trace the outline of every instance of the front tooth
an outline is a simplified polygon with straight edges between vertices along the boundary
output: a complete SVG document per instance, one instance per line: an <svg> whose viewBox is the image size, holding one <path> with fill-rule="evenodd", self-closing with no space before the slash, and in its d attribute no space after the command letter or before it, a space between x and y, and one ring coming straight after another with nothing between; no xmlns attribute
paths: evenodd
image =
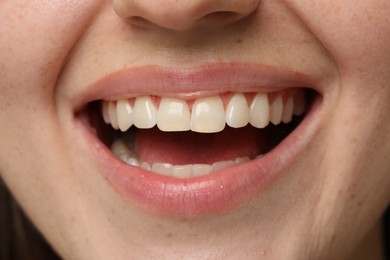
<svg viewBox="0 0 390 260"><path fill-rule="evenodd" d="M135 101L133 115L134 113L134 125L139 128L142 129L147 129L152 128L156 125L157 119L157 110L150 96L140 96L142 97L137 97Z"/></svg>
<svg viewBox="0 0 390 260"><path fill-rule="evenodd" d="M212 133L219 132L223 130L225 126L225 113L223 104L221 98L218 96L212 96L214 97L209 97L197 99L194 103L192 107L191 122L191 130L195 132L206 133Z"/></svg>
<svg viewBox="0 0 390 260"><path fill-rule="evenodd" d="M162 98L160 104L157 114L157 125L160 130L165 131L186 131L190 130L190 112L188 106L186 102L182 100L171 98Z"/></svg>
<svg viewBox="0 0 390 260"><path fill-rule="evenodd" d="M212 165L206 164L194 164L192 167L192 171L193 177L196 177L205 175L210 173L214 171L214 169Z"/></svg>
<svg viewBox="0 0 390 260"><path fill-rule="evenodd" d="M263 93L258 93L252 102L250 109L250 124L255 127L258 128L264 128L269 124L269 120L270 112L268 95Z"/></svg>
<svg viewBox="0 0 390 260"><path fill-rule="evenodd" d="M128 130L132 125L133 124L132 115L133 110L128 100L119 100L117 103L117 108L116 106L117 112L117 117L118 121L119 129L124 132Z"/></svg>
<svg viewBox="0 0 390 260"><path fill-rule="evenodd" d="M246 126L249 122L250 118L249 108L245 96L242 94L235 94L230 101L226 109L226 122L229 126L234 128L238 128Z"/></svg>
<svg viewBox="0 0 390 260"><path fill-rule="evenodd" d="M290 96L287 101L285 105L284 104L284 109L282 119L283 122L287 124L287 123L291 122L293 115L294 106L294 102L293 97Z"/></svg>
<svg viewBox="0 0 390 260"><path fill-rule="evenodd" d="M155 173L157 173L163 175L170 176L172 171L172 164L166 163L156 163L152 165L151 171Z"/></svg>
<svg viewBox="0 0 390 260"><path fill-rule="evenodd" d="M276 125L280 124L282 120L283 110L283 101L282 96L278 95L274 101L273 102L270 109L270 121L275 125Z"/></svg>
<svg viewBox="0 0 390 260"><path fill-rule="evenodd" d="M187 178L191 178L192 176L192 165L182 165L178 166L173 166L172 169L171 173L173 177L185 179Z"/></svg>
<svg viewBox="0 0 390 260"><path fill-rule="evenodd" d="M114 129L118 130L119 128L117 116L116 105L114 102L110 101L108 105L108 112L111 124Z"/></svg>
<svg viewBox="0 0 390 260"><path fill-rule="evenodd" d="M215 162L213 165L213 166L214 171L217 171L222 170L226 168L230 167L236 164L234 161L221 161L219 162Z"/></svg>

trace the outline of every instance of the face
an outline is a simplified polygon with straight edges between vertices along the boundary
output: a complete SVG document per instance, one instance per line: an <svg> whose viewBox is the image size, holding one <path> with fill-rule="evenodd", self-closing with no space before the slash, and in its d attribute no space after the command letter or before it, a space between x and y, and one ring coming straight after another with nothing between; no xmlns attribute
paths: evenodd
<svg viewBox="0 0 390 260"><path fill-rule="evenodd" d="M168 258L202 258L333 259L362 257L376 246L366 242L376 240L381 215L390 202L390 163L386 159L390 153L390 51L389 2L385 0L367 1L316 1L303 0L265 1L250 0L230 1L199 0L183 1L122 0L104 1L6 1L0 1L0 76L1 80L0 111L0 175L33 222L62 257L72 259Z"/></svg>

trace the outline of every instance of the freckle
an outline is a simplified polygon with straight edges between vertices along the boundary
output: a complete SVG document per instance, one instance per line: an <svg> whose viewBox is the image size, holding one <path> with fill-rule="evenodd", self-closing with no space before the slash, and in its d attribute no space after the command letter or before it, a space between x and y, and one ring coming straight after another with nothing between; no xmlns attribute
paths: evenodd
<svg viewBox="0 0 390 260"><path fill-rule="evenodd" d="M243 41L240 39L236 40L237 45L238 44L241 44Z"/></svg>
<svg viewBox="0 0 390 260"><path fill-rule="evenodd" d="M165 236L168 238L172 238L173 236L173 234L171 233L167 233Z"/></svg>

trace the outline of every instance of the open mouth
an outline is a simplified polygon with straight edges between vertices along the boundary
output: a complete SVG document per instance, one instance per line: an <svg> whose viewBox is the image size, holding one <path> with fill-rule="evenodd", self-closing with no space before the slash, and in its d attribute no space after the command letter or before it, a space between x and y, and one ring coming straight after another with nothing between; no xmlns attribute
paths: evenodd
<svg viewBox="0 0 390 260"><path fill-rule="evenodd" d="M96 150L97 164L102 170L104 179L126 200L155 212L186 216L194 216L205 213L219 212L240 204L258 194L282 173L286 172L315 132L316 120L312 112L318 108L321 100L321 95L311 87L299 87L311 85L294 74L272 69L264 69L260 74L257 67L248 70L245 66L227 66L217 65L215 70L208 68L186 74L182 76L159 70L141 70L148 72L142 75L139 70L111 75L100 82L86 94L76 115L80 120L86 138ZM241 82L248 78L253 82L262 80L260 87L245 88ZM177 95L176 88L184 86L197 95ZM147 93L143 92L144 78L151 83ZM128 82L132 82L136 87L128 88ZM212 87L217 83L226 89ZM207 83L203 90L199 82ZM267 88L268 81L274 84ZM160 95L159 89L165 89Z"/></svg>
<svg viewBox="0 0 390 260"><path fill-rule="evenodd" d="M275 147L297 126L304 116L306 109L310 106L311 93L303 88L297 88L271 93L225 93L218 95L190 100L184 100L176 98L153 96L141 96L129 99L110 101L102 100L93 104L91 112L98 113L94 128L105 130L99 132L99 137L110 149L115 156L127 164L158 174L180 178L190 178L202 176L258 158L265 155Z"/></svg>

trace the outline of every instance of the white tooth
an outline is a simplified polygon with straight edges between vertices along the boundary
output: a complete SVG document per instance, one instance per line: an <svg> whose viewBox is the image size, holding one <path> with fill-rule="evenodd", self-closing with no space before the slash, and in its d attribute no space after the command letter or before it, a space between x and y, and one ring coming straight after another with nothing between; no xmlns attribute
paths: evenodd
<svg viewBox="0 0 390 260"><path fill-rule="evenodd" d="M270 108L269 104L268 95L263 93L258 93L252 102L250 109L250 124L255 127L258 128L264 128L269 124Z"/></svg>
<svg viewBox="0 0 390 260"><path fill-rule="evenodd" d="M250 118L249 108L245 96L242 94L235 94L230 101L226 109L226 122L229 126L234 128L238 128L246 126L249 122Z"/></svg>
<svg viewBox="0 0 390 260"><path fill-rule="evenodd" d="M237 164L240 164L251 160L250 159L249 157L240 157L238 158L237 158L233 161Z"/></svg>
<svg viewBox="0 0 390 260"><path fill-rule="evenodd" d="M124 132L128 130L132 125L133 124L132 115L133 110L128 100L119 100L117 103L116 110L117 108L117 114L119 129Z"/></svg>
<svg viewBox="0 0 390 260"><path fill-rule="evenodd" d="M284 104L284 109L283 113L282 120L284 123L290 123L293 117L294 103L293 97L290 96L287 101L285 105Z"/></svg>
<svg viewBox="0 0 390 260"><path fill-rule="evenodd" d="M235 163L234 161L219 161L221 162L217 162L213 163L213 165L214 171L218 171L232 166L236 164Z"/></svg>
<svg viewBox="0 0 390 260"><path fill-rule="evenodd" d="M111 150L115 155L120 156L123 154L129 154L129 150L123 141L119 140L120 141L115 141L111 146Z"/></svg>
<svg viewBox="0 0 390 260"><path fill-rule="evenodd" d="M171 98L162 98L160 104L157 114L157 125L160 130L165 131L186 131L190 130L190 112L188 106L186 102L182 100Z"/></svg>
<svg viewBox="0 0 390 260"><path fill-rule="evenodd" d="M192 167L192 171L193 177L196 177L205 175L210 173L214 171L213 166L208 164L194 164Z"/></svg>
<svg viewBox="0 0 390 260"><path fill-rule="evenodd" d="M108 112L110 119L111 124L114 129L118 130L119 128L116 109L116 104L113 102L109 102L108 107Z"/></svg>
<svg viewBox="0 0 390 260"><path fill-rule="evenodd" d="M179 166L173 166L171 172L173 177L184 179L187 178L191 178L192 176L192 165L181 165Z"/></svg>
<svg viewBox="0 0 390 260"><path fill-rule="evenodd" d="M303 91L299 91L295 94L294 101L294 110L293 114L297 116L298 116L302 115L305 111L306 107L306 101L305 92Z"/></svg>
<svg viewBox="0 0 390 260"><path fill-rule="evenodd" d="M140 167L145 170L150 171L151 169L151 167L148 163L144 162L143 162Z"/></svg>
<svg viewBox="0 0 390 260"><path fill-rule="evenodd" d="M128 164L134 166L139 167L140 165L139 161L135 158L131 158L131 157L127 159L126 162Z"/></svg>
<svg viewBox="0 0 390 260"><path fill-rule="evenodd" d="M157 173L163 175L170 176L172 171L172 164L166 163L156 163L152 165L151 171L155 173Z"/></svg>
<svg viewBox="0 0 390 260"><path fill-rule="evenodd" d="M108 107L109 102L107 101L102 101L102 106L101 111L102 109L102 114L104 121L106 124L110 124L111 122L110 123L110 118L108 110L109 110Z"/></svg>
<svg viewBox="0 0 390 260"><path fill-rule="evenodd" d="M196 100L192 107L191 122L191 130L195 132L206 133L212 133L219 132L223 130L225 126L225 113L223 104L221 98L218 96L211 97L201 98Z"/></svg>
<svg viewBox="0 0 390 260"><path fill-rule="evenodd" d="M137 97L135 101L133 113L134 117L134 125L139 128L143 129L147 129L152 128L156 125L157 115L157 110L150 96L140 96L142 97Z"/></svg>
<svg viewBox="0 0 390 260"><path fill-rule="evenodd" d="M270 112L270 121L275 125L281 124L280 123L282 119L283 109L283 100L281 96L279 94L275 99L271 105Z"/></svg>

